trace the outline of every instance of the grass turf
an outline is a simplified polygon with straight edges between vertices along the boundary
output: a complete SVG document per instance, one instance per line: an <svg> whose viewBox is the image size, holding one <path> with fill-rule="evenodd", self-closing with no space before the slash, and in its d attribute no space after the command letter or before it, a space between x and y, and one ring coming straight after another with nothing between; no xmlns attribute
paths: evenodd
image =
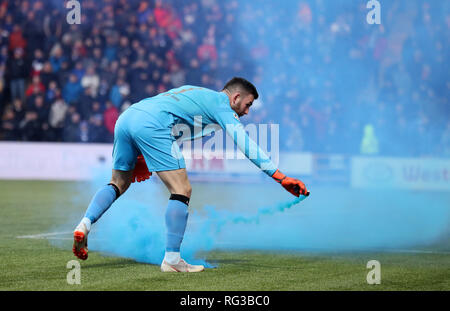
<svg viewBox="0 0 450 311"><path fill-rule="evenodd" d="M450 262L448 253L340 253L270 252L248 251L212 251L205 254L208 261L219 265L219 268L208 269L204 272L195 274L183 274L161 273L159 266L140 263L133 260L91 252L87 261L81 263L81 285L67 285L66 277L69 270L65 267L68 261L75 259L71 251L71 240L62 241L60 247L55 246L45 239L24 239L17 236L48 232L52 225L66 221L68 213L78 213L81 206L75 206L68 194L79 195L85 202L89 199L75 183L62 182L22 181L0 181L0 290L158 290L162 291L185 290L193 291L206 290L260 291L265 290L442 290L450 290ZM366 265L370 259L378 259L382 264L380 285L368 285L366 281L367 270ZM55 213L55 209L62 208L63 212Z"/></svg>

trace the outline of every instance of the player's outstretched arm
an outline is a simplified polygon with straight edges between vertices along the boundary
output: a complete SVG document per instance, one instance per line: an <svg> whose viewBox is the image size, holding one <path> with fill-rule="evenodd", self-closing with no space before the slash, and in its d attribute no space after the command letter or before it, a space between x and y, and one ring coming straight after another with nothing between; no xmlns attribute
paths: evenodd
<svg viewBox="0 0 450 311"><path fill-rule="evenodd" d="M132 179L132 183L137 182L141 182L146 180L149 179L152 174L150 171L149 173L149 171L144 158L142 155L138 155L135 167L133 171Z"/></svg>
<svg viewBox="0 0 450 311"><path fill-rule="evenodd" d="M277 169L273 175L272 176L273 179L279 183L289 192L294 195L298 197L301 195L309 196L309 192L307 191L306 187L303 182L299 180L294 178L288 177L282 173Z"/></svg>
<svg viewBox="0 0 450 311"><path fill-rule="evenodd" d="M230 112L224 112L218 114L217 120L219 124L233 139L235 143L238 147L245 155L251 161L265 173L270 176L283 186L288 191L295 196L298 197L302 195L308 196L309 194L303 182L297 179L286 176L278 170L276 165L271 160L261 149L256 142L249 137L245 131L241 122Z"/></svg>

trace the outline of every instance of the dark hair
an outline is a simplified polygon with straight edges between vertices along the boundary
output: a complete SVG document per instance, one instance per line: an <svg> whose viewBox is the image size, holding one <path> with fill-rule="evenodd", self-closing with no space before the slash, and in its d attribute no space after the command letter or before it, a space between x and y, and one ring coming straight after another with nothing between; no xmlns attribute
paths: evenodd
<svg viewBox="0 0 450 311"><path fill-rule="evenodd" d="M226 89L230 91L237 89L235 88L240 88L244 91L254 96L254 99L257 99L259 96L255 86L252 83L245 79L240 77L234 77L226 83L223 89L224 90Z"/></svg>

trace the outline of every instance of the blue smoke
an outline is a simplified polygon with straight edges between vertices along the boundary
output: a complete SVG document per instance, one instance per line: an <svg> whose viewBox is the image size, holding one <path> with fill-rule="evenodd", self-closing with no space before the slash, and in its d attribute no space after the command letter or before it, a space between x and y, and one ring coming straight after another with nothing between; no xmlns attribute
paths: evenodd
<svg viewBox="0 0 450 311"><path fill-rule="evenodd" d="M394 190L362 190L328 187L318 187L312 190L310 197L294 198L277 184L268 180L263 184L234 185L217 183L213 186L206 184L193 184L193 195L187 229L181 250L183 258L190 262L215 267L206 261L207 251L216 250L308 251L319 252L364 251L411 248L427 245L440 239L448 232L450 221L450 195L446 192L418 192ZM164 186L152 177L153 181L134 184L113 205L93 227L89 242L89 250L133 259L142 263L160 264L164 256L165 232L164 215L169 194ZM92 183L92 193L104 182L106 176L101 176ZM223 196L236 199L226 201L216 196L212 188L219 189ZM209 200L213 205L205 204Z"/></svg>
<svg viewBox="0 0 450 311"><path fill-rule="evenodd" d="M154 182L133 184L124 196L120 197L113 205L93 227L89 239L89 249L100 252L134 259L139 262L160 264L164 256L166 230L164 220L164 215L167 203L168 194L161 184ZM203 264L207 267L214 267L202 259L197 258L196 254L202 251L208 251L216 248L220 248L221 242L217 240L217 236L222 230L226 230L228 226L236 224L259 224L261 219L293 207L306 198L302 197L267 207L259 208L256 213L235 213L228 210L218 210L212 206L205 206L206 214L191 209L185 238L182 247L182 256L190 263ZM95 179L92 185L93 189L99 187L106 176L102 175Z"/></svg>

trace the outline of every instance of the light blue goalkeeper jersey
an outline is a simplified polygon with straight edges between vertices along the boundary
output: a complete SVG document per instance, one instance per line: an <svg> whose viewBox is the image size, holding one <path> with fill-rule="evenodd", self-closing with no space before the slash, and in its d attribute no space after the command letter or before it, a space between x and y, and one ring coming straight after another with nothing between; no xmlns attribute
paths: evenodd
<svg viewBox="0 0 450 311"><path fill-rule="evenodd" d="M187 139L195 139L200 137L209 135L216 129L224 129L233 139L238 148L257 166L268 175L272 176L277 169L275 165L254 140L249 137L239 119L238 115L231 109L228 97L225 93L215 91L205 88L190 85L186 85L160 94L154 97L144 99L130 107L155 115L164 112L173 116L174 124L185 124L192 129L201 127L201 131L190 130L191 134ZM213 126L207 126L215 124L219 126Z"/></svg>

